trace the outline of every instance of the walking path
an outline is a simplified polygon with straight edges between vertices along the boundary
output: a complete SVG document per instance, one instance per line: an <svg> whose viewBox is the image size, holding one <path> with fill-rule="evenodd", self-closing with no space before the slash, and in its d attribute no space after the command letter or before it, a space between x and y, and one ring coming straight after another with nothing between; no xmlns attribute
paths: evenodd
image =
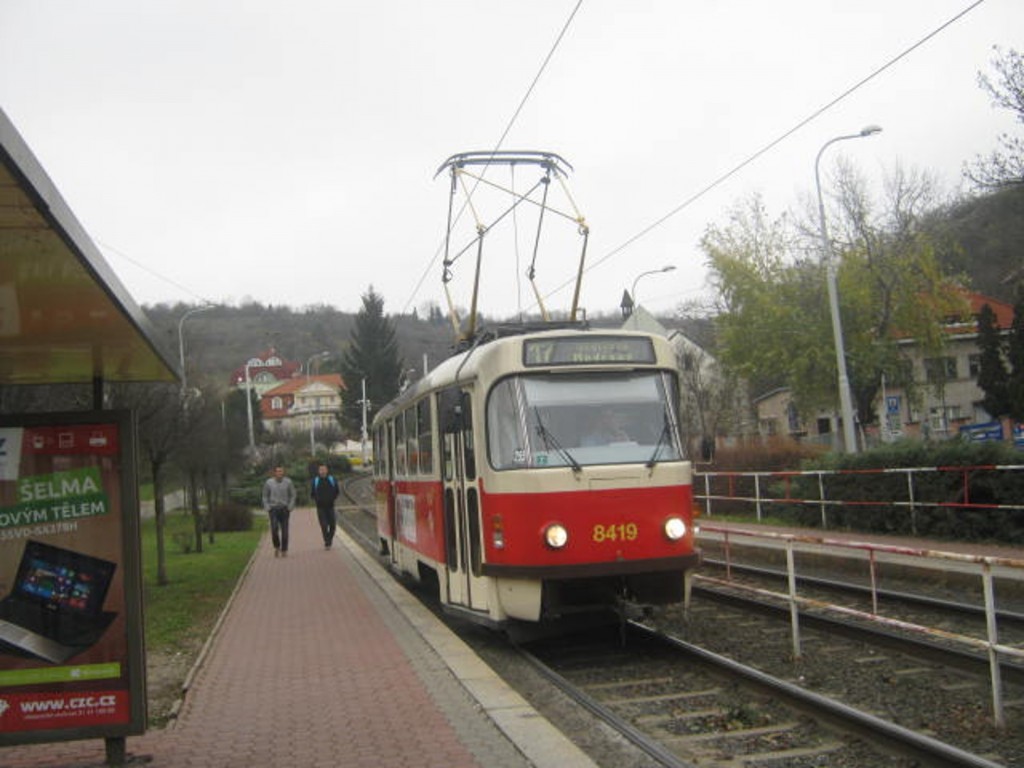
<svg viewBox="0 0 1024 768"><path fill-rule="evenodd" d="M593 768L592 761L512 690L458 638L392 580L386 572L339 529L337 547L325 551L313 509L301 508L292 515L289 557L275 559L267 537L263 540L194 680L175 725L126 740L130 765L258 768L262 766L430 767ZM84 768L106 764L102 740L0 748L0 764L6 768Z"/></svg>

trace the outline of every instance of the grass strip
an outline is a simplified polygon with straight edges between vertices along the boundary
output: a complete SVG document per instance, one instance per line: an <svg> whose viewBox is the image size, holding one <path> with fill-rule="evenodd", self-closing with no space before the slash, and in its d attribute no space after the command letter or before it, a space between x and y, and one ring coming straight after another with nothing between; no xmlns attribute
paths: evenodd
<svg viewBox="0 0 1024 768"><path fill-rule="evenodd" d="M192 531L193 519L186 513L174 512L167 515L164 529L167 585L157 586L156 532L154 519L143 520L142 529L143 586L146 642L148 650L169 652L186 651L203 641L212 628L266 528L267 523L263 516L255 516L253 530L241 532L218 532L212 545L204 536L203 553L185 552L175 539L175 534L187 534Z"/></svg>

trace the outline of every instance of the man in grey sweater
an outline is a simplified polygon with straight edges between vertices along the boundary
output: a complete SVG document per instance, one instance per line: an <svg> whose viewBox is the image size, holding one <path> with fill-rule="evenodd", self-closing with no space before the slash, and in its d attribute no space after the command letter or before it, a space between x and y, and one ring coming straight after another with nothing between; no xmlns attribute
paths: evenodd
<svg viewBox="0 0 1024 768"><path fill-rule="evenodd" d="M275 557L283 557L287 556L290 511L294 508L297 496L295 488L290 478L286 477L283 466L278 466L274 468L273 476L266 481L263 488L262 497L263 506L269 515L272 540L275 552Z"/></svg>

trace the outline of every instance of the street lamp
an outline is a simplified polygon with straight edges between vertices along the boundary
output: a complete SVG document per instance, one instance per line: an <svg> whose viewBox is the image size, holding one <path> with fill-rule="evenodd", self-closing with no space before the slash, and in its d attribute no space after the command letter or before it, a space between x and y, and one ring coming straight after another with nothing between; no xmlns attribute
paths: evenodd
<svg viewBox="0 0 1024 768"><path fill-rule="evenodd" d="M367 412L369 404L366 397L366 380L365 377L361 379L361 387L362 397L360 401L362 414L361 435L361 451L362 465L365 470L367 460L367 452L366 450L368 437L367 424Z"/></svg>
<svg viewBox="0 0 1024 768"><path fill-rule="evenodd" d="M840 141L868 137L881 132L882 128L876 125L869 125L856 134L843 135L830 139L820 148L815 161L815 176L819 213L820 233L822 244L822 256L826 263L827 285L838 371L838 382L845 449L849 453L856 453L858 449L855 430L853 409L845 358L843 334L839 309L835 261L827 231L826 220L820 181L819 164L824 151L831 145Z"/></svg>
<svg viewBox="0 0 1024 768"><path fill-rule="evenodd" d="M254 428L252 407L250 369L251 361L245 364L246 401L247 409L248 432L250 452L255 454Z"/></svg>
<svg viewBox="0 0 1024 768"><path fill-rule="evenodd" d="M312 404L309 411L310 419L310 454L312 458L315 454L315 423L316 413ZM309 357L306 364L306 382L308 387L310 379L310 372L313 360L322 360L330 357L329 351L323 351Z"/></svg>
<svg viewBox="0 0 1024 768"><path fill-rule="evenodd" d="M662 268L643 272L634 279L630 293L632 299L633 307L639 306L636 296L636 286L640 279L648 275L672 271L676 269L676 265L667 265Z"/></svg>
<svg viewBox="0 0 1024 768"><path fill-rule="evenodd" d="M184 398L187 390L183 328L184 321L190 316L194 314L214 308L217 305L209 304L196 307L185 312L179 320L178 326L179 358L182 379L181 390L181 397Z"/></svg>

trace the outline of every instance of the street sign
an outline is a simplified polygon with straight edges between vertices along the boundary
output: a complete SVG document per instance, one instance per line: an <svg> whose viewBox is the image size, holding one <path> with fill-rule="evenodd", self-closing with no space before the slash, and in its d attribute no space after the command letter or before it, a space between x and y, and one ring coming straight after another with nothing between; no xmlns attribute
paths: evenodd
<svg viewBox="0 0 1024 768"><path fill-rule="evenodd" d="M961 436L973 442L999 441L1003 440L1003 431L1001 423L997 421L961 426L959 429Z"/></svg>

